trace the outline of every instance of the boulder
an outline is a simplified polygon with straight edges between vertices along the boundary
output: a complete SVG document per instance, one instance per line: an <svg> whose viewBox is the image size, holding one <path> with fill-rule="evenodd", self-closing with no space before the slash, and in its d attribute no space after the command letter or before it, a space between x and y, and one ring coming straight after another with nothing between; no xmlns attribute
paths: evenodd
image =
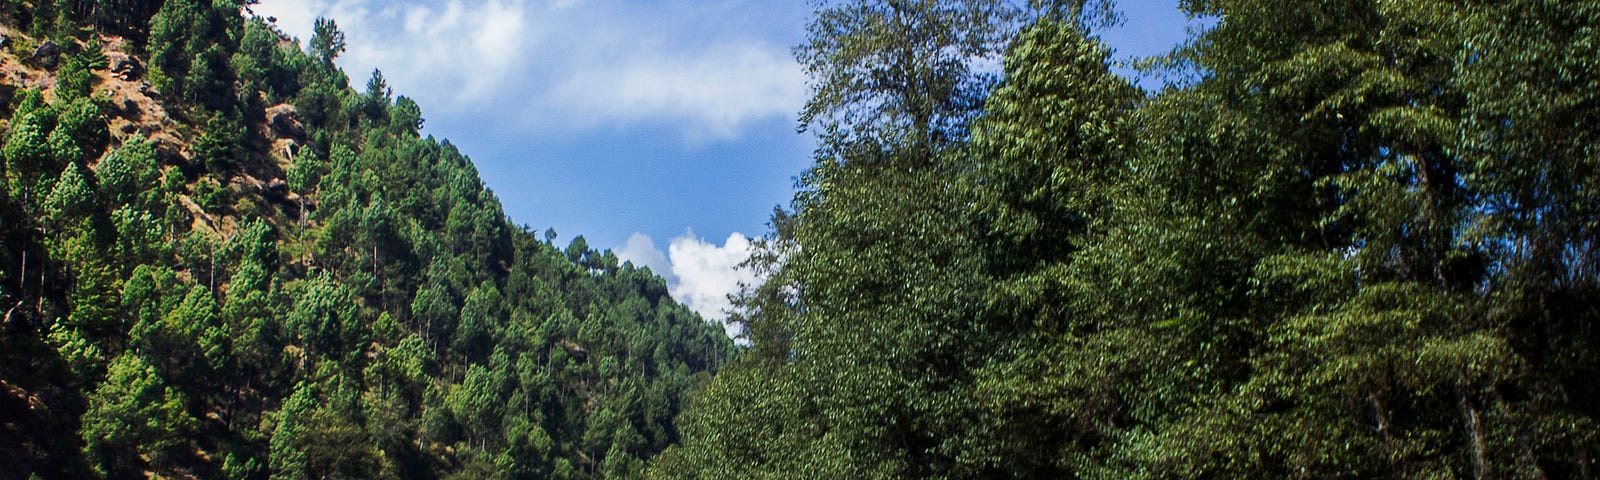
<svg viewBox="0 0 1600 480"><path fill-rule="evenodd" d="M59 46L52 42L47 40L36 48L32 55L33 58L39 60L45 60L52 59L60 54L61 50Z"/></svg>
<svg viewBox="0 0 1600 480"><path fill-rule="evenodd" d="M142 72L142 66L135 57L119 52L109 52L107 55L111 73L124 80L130 80L139 76Z"/></svg>
<svg viewBox="0 0 1600 480"><path fill-rule="evenodd" d="M278 137L300 137L304 135L304 131L299 120L294 106L289 104L279 104L266 109L265 114L269 126Z"/></svg>
<svg viewBox="0 0 1600 480"><path fill-rule="evenodd" d="M266 200L274 202L283 202L288 201L289 189L287 184L282 178L273 178L265 182L261 187L261 195Z"/></svg>
<svg viewBox="0 0 1600 480"><path fill-rule="evenodd" d="M283 179L277 178L272 178L267 183L265 187L267 192L280 196L280 197L288 193L288 185Z"/></svg>

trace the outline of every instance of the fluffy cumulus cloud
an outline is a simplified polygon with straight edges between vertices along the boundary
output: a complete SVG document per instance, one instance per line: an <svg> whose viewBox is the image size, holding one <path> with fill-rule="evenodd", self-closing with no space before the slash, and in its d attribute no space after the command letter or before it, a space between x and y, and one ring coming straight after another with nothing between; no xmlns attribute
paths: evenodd
<svg viewBox="0 0 1600 480"><path fill-rule="evenodd" d="M672 290L673 296L708 318L723 319L731 305L728 296L739 291L741 284L748 284L755 281L754 273L737 267L750 255L750 241L738 232L733 233L719 246L694 237L692 233L673 239L669 246L669 256L674 274L679 280Z"/></svg>
<svg viewBox="0 0 1600 480"><path fill-rule="evenodd" d="M505 123L546 133L647 124L677 129L688 139L735 138L748 124L792 113L805 99L804 75L789 55L787 46L770 40L760 25L723 20L745 8L760 8L760 1L702 2L635 2L616 0L266 0L254 8L259 15L276 17L280 28L306 42L316 16L334 18L346 34L348 50L339 62L359 88L373 68L380 69L396 90L419 99L430 111L460 115L477 114L501 117Z"/></svg>
<svg viewBox="0 0 1600 480"><path fill-rule="evenodd" d="M660 251L649 236L636 233L630 237L626 245L615 252L620 259L648 266L668 279L670 294L678 301L694 310L709 321L720 321L726 319L728 310L732 307L729 295L739 292L743 285L750 285L758 280L754 273L738 266L751 254L751 244L748 238L737 232L733 233L720 245L701 239L690 231L671 240L666 255ZM724 325L729 336L735 336L741 327L737 325ZM656 266L665 264L665 268L659 270Z"/></svg>
<svg viewBox="0 0 1600 480"><path fill-rule="evenodd" d="M638 267L648 267L654 273L663 277L671 284L675 284L677 279L665 254L654 245L654 240L650 236L635 232L631 235L624 246L614 251L620 261L631 262Z"/></svg>

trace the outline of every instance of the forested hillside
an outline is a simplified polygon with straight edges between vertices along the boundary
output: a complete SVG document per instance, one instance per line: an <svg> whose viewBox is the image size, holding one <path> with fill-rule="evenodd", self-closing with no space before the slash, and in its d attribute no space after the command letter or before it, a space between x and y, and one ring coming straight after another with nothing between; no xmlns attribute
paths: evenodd
<svg viewBox="0 0 1600 480"><path fill-rule="evenodd" d="M1114 19L1106 2L1050 2L842 0L819 2L807 42L796 49L815 93L801 120L823 142L790 207L779 212L754 266L771 275L739 300L752 346L725 368L679 419L684 440L651 463L656 478L1596 478L1600 472L1600 135L1600 2L1520 0L1189 0L1175 4L1215 21L1171 55L1146 61L1146 75L1167 74L1173 83L1146 92L1110 71L1112 54L1097 36ZM1003 73L986 67L1002 56Z"/></svg>
<svg viewBox="0 0 1600 480"><path fill-rule="evenodd" d="M447 141L418 136L424 119L415 101L393 95L378 71L356 92L333 62L346 46L334 20L318 21L315 35L302 45L249 14L244 0L5 0L0 6L0 112L4 184L0 214L0 478L213 478L244 479L390 478L627 478L641 475L645 460L680 438L674 420L688 395L717 370L733 346L718 328L672 300L661 277L588 247L580 235L559 248L556 234L511 224L467 158Z"/></svg>
<svg viewBox="0 0 1600 480"><path fill-rule="evenodd" d="M1170 80L1154 91L1113 73L1113 54L1099 36L1119 19L1114 2L1098 0L827 0L816 2L807 41L794 50L812 88L799 123L819 140L814 160L747 265L766 278L735 299L747 346L738 346L669 297L662 278L573 240L511 224L466 157L447 142L420 136L420 106L392 93L376 70L358 92L334 64L345 38L331 19L302 45L249 14L247 0L37 0L0 2L0 94L4 191L0 203L0 478L546 478L779 479L1018 478L1595 478L1600 475L1600 23L1600 2L1524 0L1184 0L1175 6L1212 21L1169 55L1140 61L1141 72Z"/></svg>

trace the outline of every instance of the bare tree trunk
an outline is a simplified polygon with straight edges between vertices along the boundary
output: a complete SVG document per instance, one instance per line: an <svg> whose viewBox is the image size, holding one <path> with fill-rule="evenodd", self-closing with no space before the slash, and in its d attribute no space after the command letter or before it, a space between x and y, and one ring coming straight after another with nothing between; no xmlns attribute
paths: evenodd
<svg viewBox="0 0 1600 480"><path fill-rule="evenodd" d="M1464 426L1467 428L1472 449L1472 456L1474 471L1474 478L1480 480L1491 478L1487 468L1486 451L1481 429L1481 423L1478 413L1469 396L1464 375L1460 375L1458 379L1457 391L1458 397L1458 404L1463 418Z"/></svg>
<svg viewBox="0 0 1600 480"><path fill-rule="evenodd" d="M13 314L17 311L17 308L21 307L25 301L19 300L16 304L11 307L5 314L3 322L5 324L11 324Z"/></svg>
<svg viewBox="0 0 1600 480"><path fill-rule="evenodd" d="M387 290L380 273L380 264L378 254L378 246L375 240L373 246L373 259L374 269L373 276L379 287L379 307L382 311L387 309Z"/></svg>
<svg viewBox="0 0 1600 480"><path fill-rule="evenodd" d="M1383 441L1383 450L1392 471L1396 471L1397 467L1391 431L1391 423L1387 417L1386 410L1376 393L1369 384L1366 388L1367 399L1376 423L1376 428Z"/></svg>
<svg viewBox="0 0 1600 480"><path fill-rule="evenodd" d="M36 302L35 311L36 315L43 315L43 310L42 306L45 295L45 285L47 281L46 275L42 267L39 272L40 276L39 287L40 292L36 297Z"/></svg>
<svg viewBox="0 0 1600 480"><path fill-rule="evenodd" d="M1376 427L1378 432L1383 439L1386 445L1390 443L1392 439L1390 432L1390 423L1387 418L1384 407L1374 391L1369 387L1367 390L1367 397L1375 419L1377 423Z"/></svg>

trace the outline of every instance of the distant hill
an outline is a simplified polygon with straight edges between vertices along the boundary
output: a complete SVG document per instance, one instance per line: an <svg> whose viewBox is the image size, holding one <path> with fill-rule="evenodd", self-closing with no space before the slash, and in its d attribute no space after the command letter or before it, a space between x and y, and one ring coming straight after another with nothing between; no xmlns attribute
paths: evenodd
<svg viewBox="0 0 1600 480"><path fill-rule="evenodd" d="M0 214L0 479L104 478L622 478L638 476L646 460L679 440L673 420L689 398L721 366L733 348L720 329L671 299L660 276L589 248L580 235L559 247L557 234L512 224L467 157L448 142L418 135L425 118L415 101L392 93L377 71L358 92L333 62L344 46L334 21L318 21L317 34L303 46L247 12L243 1L31 1L0 4L0 134L5 181Z"/></svg>

